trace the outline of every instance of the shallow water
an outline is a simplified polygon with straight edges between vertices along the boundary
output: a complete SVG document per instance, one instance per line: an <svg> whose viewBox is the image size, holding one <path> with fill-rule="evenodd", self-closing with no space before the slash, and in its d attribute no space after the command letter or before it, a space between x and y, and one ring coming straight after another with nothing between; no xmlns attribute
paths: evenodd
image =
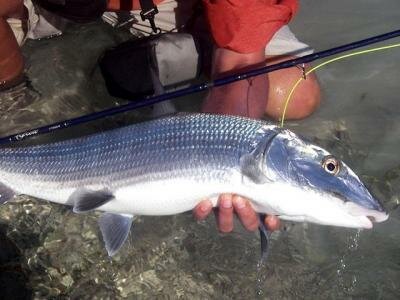
<svg viewBox="0 0 400 300"><path fill-rule="evenodd" d="M98 213L75 215L68 208L25 197L20 202L7 204L0 208L0 282L5 283L12 296L18 291L28 298L112 299L116 298L141 299L209 298L228 299L266 298L271 299L398 299L400 295L400 211L397 207L400 195L400 161L398 153L400 128L399 106L400 50L396 49L353 58L327 66L318 72L323 91L322 107L308 120L286 124L291 128L317 142L346 161L367 183L374 193L380 196L390 213L390 219L368 231L327 227L309 224L286 223L285 230L273 234L271 253L257 285L257 264L259 256L259 237L255 234L247 233L238 225L232 234L224 235L217 232L213 218L195 223L190 213L168 217L140 217L136 222L128 243L112 261L106 256L97 226ZM117 105L122 102L107 95L96 63L97 58L104 49L127 38L125 32L116 32L105 24L98 23L83 26L71 25L62 37L41 41L29 41L23 48L28 61L28 74L34 88L40 93L40 100L15 114L1 117L0 133L4 135ZM341 1L328 2L303 1L301 10L291 27L299 38L320 50L397 29L400 12L400 4L397 0L383 1ZM38 138L33 142L41 142L83 134L142 120L149 115L149 108ZM196 95L176 102L179 109L197 111L200 97Z"/></svg>

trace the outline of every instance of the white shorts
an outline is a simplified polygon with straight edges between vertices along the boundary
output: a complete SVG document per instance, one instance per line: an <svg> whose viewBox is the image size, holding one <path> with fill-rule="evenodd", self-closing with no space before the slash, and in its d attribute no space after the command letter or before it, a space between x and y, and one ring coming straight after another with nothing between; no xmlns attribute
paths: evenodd
<svg viewBox="0 0 400 300"><path fill-rule="evenodd" d="M155 20L156 26L164 32L176 31L177 27L177 19L185 23L193 13L192 8L197 0L165 0L157 6L159 13L155 15ZM313 53L313 49L306 44L299 41L291 31L288 26L285 25L279 30L275 34L272 39L268 44L266 48L266 55L288 55L303 56ZM152 29L149 22L141 20L140 10L131 11L131 15L135 18L135 22L132 26L131 33L137 36L146 36L152 33ZM117 20L116 14L111 12L106 12L103 16L103 20L113 25L113 20Z"/></svg>
<svg viewBox="0 0 400 300"><path fill-rule="evenodd" d="M50 37L60 35L62 32L49 22L42 14L38 14L34 6L30 0L24 0L24 5L27 9L29 18L27 23L28 31L26 32L23 30L22 21L19 19L10 18L6 20L10 26L19 45L22 46L27 38L33 39L37 39ZM50 19L53 16L49 15ZM56 16L53 17L56 18Z"/></svg>
<svg viewBox="0 0 400 300"><path fill-rule="evenodd" d="M28 11L29 19L27 23L28 27L28 32L24 32L22 22L20 19L9 18L7 21L11 28L17 41L20 46L24 43L29 33L32 29L34 27L35 27L39 19L38 15L35 13L33 4L32 4L31 0L24 0L24 5L27 9Z"/></svg>

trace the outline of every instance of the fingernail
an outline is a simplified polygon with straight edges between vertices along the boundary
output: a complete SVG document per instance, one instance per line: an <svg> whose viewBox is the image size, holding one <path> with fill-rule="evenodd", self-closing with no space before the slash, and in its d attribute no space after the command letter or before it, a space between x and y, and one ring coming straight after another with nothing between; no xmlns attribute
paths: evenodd
<svg viewBox="0 0 400 300"><path fill-rule="evenodd" d="M245 200L243 198L239 197L238 196L235 200L236 204L236 206L238 209L242 209L245 208L246 204Z"/></svg>
<svg viewBox="0 0 400 300"><path fill-rule="evenodd" d="M224 208L231 208L232 206L232 201L229 199L221 199L221 206Z"/></svg>
<svg viewBox="0 0 400 300"><path fill-rule="evenodd" d="M208 203L204 203L200 205L200 210L203 212L208 212L210 209L210 204Z"/></svg>

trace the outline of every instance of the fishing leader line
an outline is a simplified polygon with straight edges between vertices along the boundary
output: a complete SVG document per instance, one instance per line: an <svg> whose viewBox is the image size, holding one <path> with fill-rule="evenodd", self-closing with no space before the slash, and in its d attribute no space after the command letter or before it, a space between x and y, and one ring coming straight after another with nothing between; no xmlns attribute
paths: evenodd
<svg viewBox="0 0 400 300"><path fill-rule="evenodd" d="M333 62L344 59L350 57L379 51L393 48L398 47L400 47L400 43L398 44L394 44L370 49L354 52L348 54L333 58L322 63L312 68L308 71L303 74L295 83L288 94L284 103L285 103L280 122L280 127L284 127L284 123L285 117L289 103L292 98L293 94L295 90L302 80L306 80L307 76L318 69Z"/></svg>

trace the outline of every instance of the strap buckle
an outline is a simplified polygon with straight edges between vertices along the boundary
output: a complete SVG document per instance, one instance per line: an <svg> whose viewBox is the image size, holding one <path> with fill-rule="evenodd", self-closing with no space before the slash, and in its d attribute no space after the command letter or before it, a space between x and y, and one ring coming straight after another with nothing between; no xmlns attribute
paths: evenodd
<svg viewBox="0 0 400 300"><path fill-rule="evenodd" d="M305 64L303 63L300 65L295 66L300 69L302 73L302 77L305 81L307 79L306 72Z"/></svg>
<svg viewBox="0 0 400 300"><path fill-rule="evenodd" d="M142 11L140 13L141 19L144 21L148 20L154 33L156 34L161 32L161 29L157 27L156 27L154 19L154 17L158 12L157 6L153 5L154 6L148 9L142 9Z"/></svg>

